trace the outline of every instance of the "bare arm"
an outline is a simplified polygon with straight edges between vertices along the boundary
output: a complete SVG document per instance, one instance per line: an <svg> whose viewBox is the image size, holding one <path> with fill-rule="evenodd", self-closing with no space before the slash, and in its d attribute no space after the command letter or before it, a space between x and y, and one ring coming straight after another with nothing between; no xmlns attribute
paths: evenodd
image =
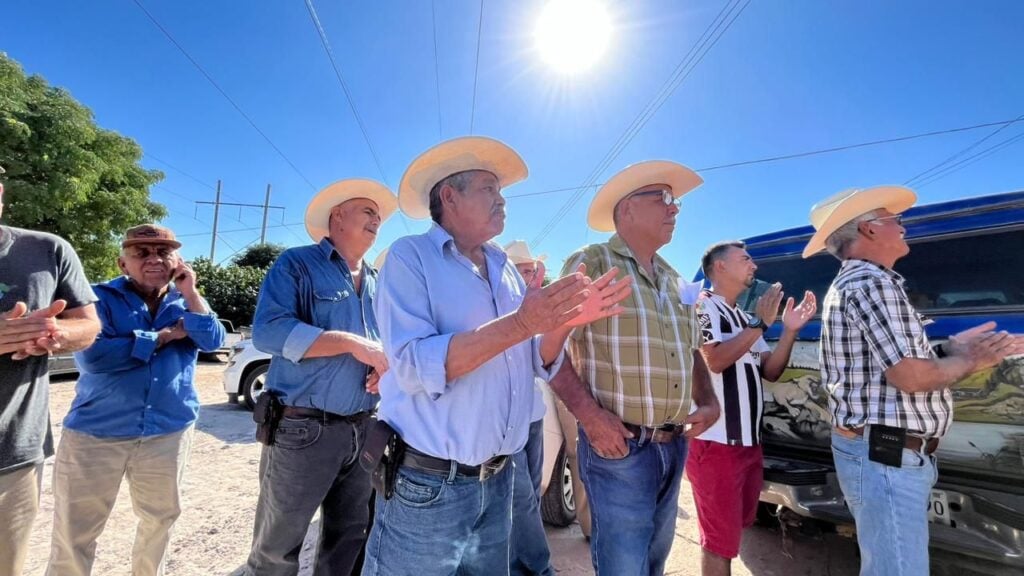
<svg viewBox="0 0 1024 576"><path fill-rule="evenodd" d="M762 356L761 373L763 378L770 381L777 381L785 370L788 364L794 344L798 335L798 331L784 330L774 350L770 352L764 352Z"/></svg>
<svg viewBox="0 0 1024 576"><path fill-rule="evenodd" d="M987 323L952 336L944 347L948 350L948 357L934 359L904 358L886 370L885 375L887 382L905 392L925 392L946 389L973 372L998 365L1006 356L1024 353L1024 339L1004 332L991 332L995 325L994 321Z"/></svg>
<svg viewBox="0 0 1024 576"><path fill-rule="evenodd" d="M618 416L601 407L591 395L585 383L579 377L569 362L564 362L559 371L550 381L549 385L552 390L579 421L585 432L593 450L602 458L623 458L629 453L625 439L634 437L632 433L624 427Z"/></svg>
<svg viewBox="0 0 1024 576"><path fill-rule="evenodd" d="M327 330L322 332L303 354L303 359L335 356L345 354L351 354L359 361L371 367L380 375L387 371L389 366L381 344L358 335L352 333L336 330Z"/></svg>
<svg viewBox="0 0 1024 576"><path fill-rule="evenodd" d="M763 332L757 328L747 327L734 338L723 342L715 342L703 345L700 349L701 355L708 369L712 372L719 374L738 361L748 352L761 336Z"/></svg>
<svg viewBox="0 0 1024 576"><path fill-rule="evenodd" d="M57 339L60 345L60 351L71 352L86 348L92 344L100 330L101 326L94 303L81 307L65 310L58 318L58 327L60 331Z"/></svg>

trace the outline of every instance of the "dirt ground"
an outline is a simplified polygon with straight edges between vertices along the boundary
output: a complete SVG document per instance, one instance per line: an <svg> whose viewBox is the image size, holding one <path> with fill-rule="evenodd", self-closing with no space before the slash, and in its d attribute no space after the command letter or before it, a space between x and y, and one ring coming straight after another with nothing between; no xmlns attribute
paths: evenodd
<svg viewBox="0 0 1024 576"><path fill-rule="evenodd" d="M197 386L203 404L185 480L183 512L174 529L166 570L167 576L201 576L237 574L245 562L251 542L253 517L258 494L257 471L260 449L254 438L254 425L249 411L228 403L220 380L225 364L204 363L199 366ZM733 563L733 574L802 576L811 575L851 576L857 573L856 545L849 539L833 534L810 536L776 529L754 528L746 531L740 557ZM98 544L94 575L127 575L135 522L126 485L122 485L118 501ZM673 550L667 568L667 575L699 575L699 538L689 486L684 482ZM588 546L576 524L565 529L548 529L554 567L559 575L592 575ZM43 575L48 557L53 508L52 461L46 464L40 513L33 529L26 575ZM74 379L57 379L51 385L51 409L55 436L59 437L62 421L74 396ZM302 575L311 574L308 565L316 535L312 530L304 547Z"/></svg>

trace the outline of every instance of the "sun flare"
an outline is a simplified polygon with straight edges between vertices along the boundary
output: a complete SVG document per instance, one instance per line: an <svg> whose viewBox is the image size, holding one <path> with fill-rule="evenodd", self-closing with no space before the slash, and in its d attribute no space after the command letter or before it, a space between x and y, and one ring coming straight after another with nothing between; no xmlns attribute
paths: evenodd
<svg viewBox="0 0 1024 576"><path fill-rule="evenodd" d="M605 52L611 33L611 26L609 18L602 3L596 0L551 0L544 8L539 19L535 35L538 49L543 60L558 71L565 73L575 73L584 71L593 65Z"/></svg>

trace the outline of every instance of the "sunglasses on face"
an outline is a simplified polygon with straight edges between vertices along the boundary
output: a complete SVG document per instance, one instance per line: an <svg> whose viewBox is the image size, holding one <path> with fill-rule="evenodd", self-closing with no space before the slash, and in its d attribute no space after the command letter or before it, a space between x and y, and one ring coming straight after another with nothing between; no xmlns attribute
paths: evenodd
<svg viewBox="0 0 1024 576"><path fill-rule="evenodd" d="M667 190L653 190L649 191L641 192L632 195L632 197L660 195L662 201L665 206L674 205L678 208L682 205L680 199L674 197L671 191Z"/></svg>
<svg viewBox="0 0 1024 576"><path fill-rule="evenodd" d="M892 220L898 225L902 225L902 214L888 216L882 217L872 218L867 221L869 222L875 222L879 221Z"/></svg>
<svg viewBox="0 0 1024 576"><path fill-rule="evenodd" d="M142 260L147 259L153 255L154 255L163 260L170 258L175 252L175 250L170 248L157 248L155 249L141 248L130 249L128 253L131 257Z"/></svg>

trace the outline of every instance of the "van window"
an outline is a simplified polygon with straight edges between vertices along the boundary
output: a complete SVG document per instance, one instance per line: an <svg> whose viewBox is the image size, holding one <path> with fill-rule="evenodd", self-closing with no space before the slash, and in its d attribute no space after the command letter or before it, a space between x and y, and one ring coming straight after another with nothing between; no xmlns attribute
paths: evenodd
<svg viewBox="0 0 1024 576"><path fill-rule="evenodd" d="M978 309L1008 307L1024 307L1024 229L910 241L911 253L896 263L895 269L906 278L906 290L913 304L920 310L943 310L951 313L973 311ZM838 270L839 261L830 255L820 254L804 261L797 255L783 258L758 260L757 278L762 281L737 300L749 312L753 312L757 297L773 282L782 282L785 293L796 298L806 290L811 290L821 303Z"/></svg>

